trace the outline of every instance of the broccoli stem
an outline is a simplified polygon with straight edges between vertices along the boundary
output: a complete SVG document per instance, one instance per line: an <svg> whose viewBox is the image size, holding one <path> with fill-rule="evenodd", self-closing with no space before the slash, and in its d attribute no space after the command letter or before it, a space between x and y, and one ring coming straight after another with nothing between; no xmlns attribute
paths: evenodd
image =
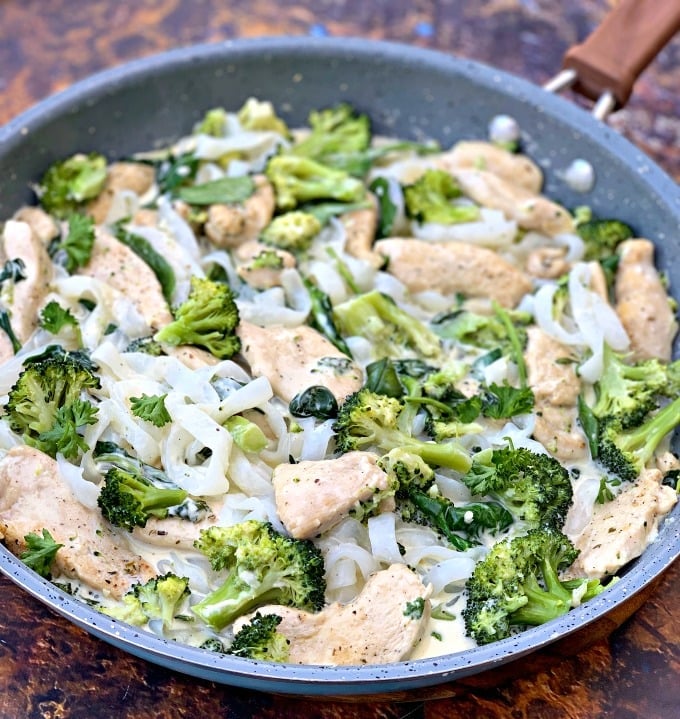
<svg viewBox="0 0 680 719"><path fill-rule="evenodd" d="M472 461L467 451L455 443L441 443L427 442L405 437L402 432L386 430L385 442L378 438L378 444L387 451L399 446L410 452L419 455L428 465L445 467L463 473L467 472L471 468Z"/></svg>
<svg viewBox="0 0 680 719"><path fill-rule="evenodd" d="M258 585L256 590L243 580L237 571L233 571L220 587L206 596L202 601L192 607L192 611L202 620L215 629L220 630L240 616L249 612L257 606L275 602L279 594L279 590L275 586L275 574L263 583Z"/></svg>

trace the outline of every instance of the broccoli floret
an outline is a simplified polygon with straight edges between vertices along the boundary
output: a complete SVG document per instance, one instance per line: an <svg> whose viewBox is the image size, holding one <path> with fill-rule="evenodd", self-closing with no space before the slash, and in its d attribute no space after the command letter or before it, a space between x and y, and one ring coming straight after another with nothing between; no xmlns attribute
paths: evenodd
<svg viewBox="0 0 680 719"><path fill-rule="evenodd" d="M592 407L592 413L599 420L616 417L624 429L638 425L643 422L646 416L658 406L657 398L665 392L668 379L667 366L655 359L648 359L635 364L626 364L623 356L615 352L605 343L603 358L603 371L595 387L597 396L596 402Z"/></svg>
<svg viewBox="0 0 680 719"><path fill-rule="evenodd" d="M123 598L122 604L102 608L103 613L123 620L135 625L140 626L150 620L161 619L164 627L169 627L181 611L186 599L190 596L189 581L187 577L180 577L169 571L164 575L155 577L142 584L137 584L132 587Z"/></svg>
<svg viewBox="0 0 680 719"><path fill-rule="evenodd" d="M107 175L107 164L104 156L96 153L78 154L50 166L41 179L37 192L41 204L47 212L61 219L65 219L71 214L78 211L86 201L93 199L98 196L104 185Z"/></svg>
<svg viewBox="0 0 680 719"><path fill-rule="evenodd" d="M285 136L289 136L289 131L286 123L277 116L271 102L265 101L261 101L251 97L246 101L237 114L238 119L241 125L244 129L258 131L273 131Z"/></svg>
<svg viewBox="0 0 680 719"><path fill-rule="evenodd" d="M425 325L402 309L388 296L374 290L336 305L334 309L334 317L341 332L346 336L362 336L370 342L372 358L378 359L389 357L397 359L403 357L405 350L409 350L416 356L422 358L438 358L441 353L440 343L436 335Z"/></svg>
<svg viewBox="0 0 680 719"><path fill-rule="evenodd" d="M564 583L559 580L559 572L570 566L578 556L578 552L568 538L560 532L547 529L534 529L527 534L495 544L484 559L479 562L466 584L467 605L463 612L467 634L476 640L478 644L487 644L510 636L512 626L540 625L565 614L578 602L595 595L604 588L596 581L581 579ZM588 585L584 594L583 583Z"/></svg>
<svg viewBox="0 0 680 719"><path fill-rule="evenodd" d="M323 607L325 594L325 574L323 556L311 541L291 538L275 531L271 524L254 520L248 520L229 527L214 526L202 531L194 546L207 556L216 572L227 571L227 577L220 587L206 596L202 601L192 607L193 612L202 620L219 631L242 615L264 604L274 603L317 612Z"/></svg>
<svg viewBox="0 0 680 719"><path fill-rule="evenodd" d="M280 155L270 159L265 173L275 189L277 207L282 210L291 210L301 203L319 200L335 200L343 202L357 202L363 199L365 192L364 184L359 180L350 176L345 172L328 167L308 158L289 155Z"/></svg>
<svg viewBox="0 0 680 719"><path fill-rule="evenodd" d="M201 346L209 350L212 354L221 359L228 359L240 350L241 343L235 332L239 322L239 314L233 293L227 285L194 276L191 279L191 288L187 300L174 311L175 320L162 328L153 336L155 341L175 346L185 344Z"/></svg>
<svg viewBox="0 0 680 719"><path fill-rule="evenodd" d="M474 496L490 496L505 506L518 521L526 522L532 528L544 527L559 530L563 527L567 512L573 500L573 491L568 471L554 458L547 454L537 454L527 449L508 446L502 448L481 451L475 456L469 472L463 476L462 481Z"/></svg>
<svg viewBox="0 0 680 719"><path fill-rule="evenodd" d="M474 221L479 218L479 207L472 205L452 205L451 200L461 197L461 190L452 176L443 170L429 169L414 183L404 188L404 197L407 216L423 223L451 224Z"/></svg>
<svg viewBox="0 0 680 719"><path fill-rule="evenodd" d="M83 452L88 449L78 430L95 421L96 407L81 397L82 393L101 387L89 358L80 352L67 352L57 345L52 345L40 356L31 358L24 363L24 367L15 384L10 390L5 410L10 428L22 437L24 442L54 457L60 452L69 459L75 459L82 448Z"/></svg>
<svg viewBox="0 0 680 719"><path fill-rule="evenodd" d="M151 355L157 357L165 354L161 345L159 342L155 341L153 337L149 336L147 337L143 337L132 340L125 349L125 352L139 352Z"/></svg>
<svg viewBox="0 0 680 719"><path fill-rule="evenodd" d="M301 211L291 211L278 216L263 230L260 239L267 244L295 252L301 252L308 249L313 239L320 231L322 226L320 221L312 214Z"/></svg>
<svg viewBox="0 0 680 719"><path fill-rule="evenodd" d="M404 521L429 526L448 540L451 545L461 552L479 543L476 539L482 530L488 530L495 534L510 526L513 521L513 516L499 504L491 502L486 503L480 502L457 506L451 501L435 492L434 472L419 455L411 453L402 447L394 449L379 459L378 463L387 473L390 478L390 486L396 500L397 510Z"/></svg>
<svg viewBox="0 0 680 719"><path fill-rule="evenodd" d="M140 474L126 471L115 466L107 471L98 499L98 504L104 517L112 524L126 529L131 532L135 526L144 527L151 516L164 520L169 514L171 508L180 506L188 497L186 490L171 486L161 487L157 486Z"/></svg>
<svg viewBox="0 0 680 719"><path fill-rule="evenodd" d="M151 494L151 490L170 491L176 494L164 494L165 500L150 513L159 518L170 516L197 523L211 512L210 507L203 500L189 496L184 491L184 498L180 499L179 489L162 470L147 464L129 454L115 443L99 441L96 445L93 455L99 471L106 474L112 469L120 470L123 474L132 476L140 485L138 489L145 497L156 496ZM106 512L111 511L125 523L119 525L132 529L135 525L129 525L128 519L134 522L135 518L145 522L144 513L129 494L119 487L115 491L111 487ZM118 508L118 495L124 504ZM131 482L130 488L137 486ZM126 505L130 508L129 512L125 509ZM113 524L117 522L109 519Z"/></svg>
<svg viewBox="0 0 680 719"><path fill-rule="evenodd" d="M262 269L273 270L281 270L284 266L284 260L283 256L273 249L268 248L261 251L245 266L246 270L258 270Z"/></svg>
<svg viewBox="0 0 680 719"><path fill-rule="evenodd" d="M406 429L401 429L399 420L404 407L403 403L397 399L374 393L367 388L363 388L348 397L340 408L337 419L333 426L337 451L342 453L374 447L387 452L400 446L411 453L418 455L431 466L442 466L464 473L470 468L471 460L467 451L456 442L437 443L420 440L411 436Z"/></svg>
<svg viewBox="0 0 680 719"><path fill-rule="evenodd" d="M249 659L285 663L289 658L289 640L276 629L283 619L277 614L269 614L263 615L258 611L248 623L243 625L236 634L226 653Z"/></svg>
<svg viewBox="0 0 680 719"><path fill-rule="evenodd" d="M223 137L225 134L227 118L227 113L225 109L221 107L216 107L207 111L201 121L194 127L194 134L205 134L214 137Z"/></svg>
<svg viewBox="0 0 680 719"><path fill-rule="evenodd" d="M611 219L592 219L577 224L576 231L584 242L585 246L584 261L602 261L611 258L616 252L617 247L621 242L634 236L632 228L619 220Z"/></svg>
<svg viewBox="0 0 680 719"><path fill-rule="evenodd" d="M635 481L654 454L659 445L680 423L680 396L654 414L642 424L626 430L620 420L615 417L606 417L599 423L598 448L599 459L606 468L624 481Z"/></svg>
<svg viewBox="0 0 680 719"><path fill-rule="evenodd" d="M308 120L311 131L307 137L295 145L290 151L294 155L313 159L323 163L325 157L342 153L350 153L364 151L370 143L370 122L367 115L357 114L349 104L340 104L334 107L310 113Z"/></svg>

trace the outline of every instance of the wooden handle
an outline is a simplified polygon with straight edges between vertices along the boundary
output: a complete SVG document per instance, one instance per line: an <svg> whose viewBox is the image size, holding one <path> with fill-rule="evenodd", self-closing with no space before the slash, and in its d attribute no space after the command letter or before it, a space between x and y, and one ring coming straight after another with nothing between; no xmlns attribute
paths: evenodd
<svg viewBox="0 0 680 719"><path fill-rule="evenodd" d="M620 0L616 7L607 15L601 25L582 43L571 48L564 57L563 68L575 70L577 77L572 89L595 101L607 91L612 93L619 107L624 105L631 94L634 82L652 60L680 28L680 0Z"/></svg>

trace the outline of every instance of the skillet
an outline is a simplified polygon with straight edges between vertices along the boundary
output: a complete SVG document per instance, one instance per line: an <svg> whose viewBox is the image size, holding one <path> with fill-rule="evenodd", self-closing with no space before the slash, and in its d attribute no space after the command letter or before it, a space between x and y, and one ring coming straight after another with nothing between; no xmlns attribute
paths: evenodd
<svg viewBox="0 0 680 719"><path fill-rule="evenodd" d="M658 244L658 266L668 273L672 287L680 287L680 267L673 262L680 247L680 190L647 157L586 112L515 77L469 61L401 45L354 40L267 39L188 48L140 61L97 75L38 105L0 130L0 217L8 217L15 208L33 198L29 187L51 162L78 151L100 150L113 159L180 136L212 105L238 107L250 95L271 100L290 124L302 124L309 110L345 100L371 116L377 133L413 138L434 137L445 147L462 138L484 138L488 121L500 112L514 117L522 129L524 150L541 164L546 176L545 193L569 207L588 203L598 215L618 217ZM621 607L632 606L680 554L679 507L662 525L658 539L610 590L560 619L503 641L460 654L386 666L322 668L258 664L169 643L104 616L68 596L34 574L5 550L0 548L0 569L27 591L87 631L134 654L167 667L214 681L274 692L339 695L406 691L468 676L521 657L608 616L626 617ZM597 181L591 193L574 193L560 175L574 158L587 158L594 165ZM605 76L605 85L578 80L583 89L592 97L611 85ZM612 104L624 103L633 80L614 90ZM583 72L578 51L566 62ZM638 55L627 79L648 59Z"/></svg>

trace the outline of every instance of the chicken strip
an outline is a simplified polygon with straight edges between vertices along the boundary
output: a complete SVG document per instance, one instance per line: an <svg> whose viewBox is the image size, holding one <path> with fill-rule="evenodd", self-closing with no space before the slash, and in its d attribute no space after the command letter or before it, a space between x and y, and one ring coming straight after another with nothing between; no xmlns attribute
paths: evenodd
<svg viewBox="0 0 680 719"><path fill-rule="evenodd" d="M10 450L0 463L0 534L9 550L18 556L26 549L25 536L30 533L41 534L43 529L47 529L56 542L65 545L57 551L54 562L55 576L61 575L81 581L93 589L119 599L136 583L146 581L157 574L150 565L127 547L124 539L114 532L98 513L81 504L59 472L57 462L38 450L24 445Z"/></svg>
<svg viewBox="0 0 680 719"><path fill-rule="evenodd" d="M454 169L450 172L458 182L464 194L480 205L500 210L510 219L515 220L523 229L534 230L550 236L562 233L574 233L574 225L572 217L566 209L558 204L517 184L507 181L491 172L477 169Z"/></svg>
<svg viewBox="0 0 680 719"><path fill-rule="evenodd" d="M330 390L339 402L359 389L363 383L363 374L360 367L337 349L334 345L316 330L308 326L302 326L290 328L278 326L263 328L241 320L237 331L242 343L241 353L249 364L253 376L266 376L270 380L274 393L288 403L299 393L311 386L323 386Z"/></svg>
<svg viewBox="0 0 680 719"><path fill-rule="evenodd" d="M160 283L153 271L138 255L103 229L96 227L94 247L88 263L78 273L95 278L110 285L127 296L152 329L157 329L171 322L173 318L162 291Z"/></svg>
<svg viewBox="0 0 680 719"><path fill-rule="evenodd" d="M53 265L43 243L32 231L30 226L25 222L10 220L5 225L3 236L3 260L21 259L24 264L25 279L13 283L11 297L3 297L10 311L11 326L20 342L24 343L38 326L38 313L49 290L53 275Z"/></svg>
<svg viewBox="0 0 680 719"><path fill-rule="evenodd" d="M233 249L246 242L257 239L262 230L269 224L275 209L275 194L272 186L263 175L253 177L255 184L255 192L241 204L215 204L210 206L208 210L208 218L205 224L205 233L210 241L219 248Z"/></svg>
<svg viewBox="0 0 680 719"><path fill-rule="evenodd" d="M345 232L345 249L347 253L359 259L365 260L377 270L384 265L384 257L374 250L373 245L376 237L378 221L378 212L374 197L373 199L373 207L358 209L342 214L339 218Z"/></svg>
<svg viewBox="0 0 680 719"><path fill-rule="evenodd" d="M378 241L374 248L388 259L388 271L403 283L414 293L432 290L447 295L461 293L468 297L482 297L491 299L506 307L514 307L532 288L531 282L525 274L492 250L463 242L431 242L407 238L391 238Z"/></svg>
<svg viewBox="0 0 680 719"><path fill-rule="evenodd" d="M525 357L529 385L534 393L536 420L533 436L544 445L549 452L561 460L575 460L585 456L587 445L586 438L577 421L577 402L580 391L580 382L575 370L575 364L568 360L571 355L570 349L537 327L529 327Z"/></svg>
<svg viewBox="0 0 680 719"><path fill-rule="evenodd" d="M657 469L646 469L634 484L626 487L612 500L603 504L595 504L591 520L577 537L572 539L580 554L568 572L569 576L585 576L589 578L600 578L612 575L631 560L639 556L656 536L660 518L670 511L677 501L677 494L673 488L661 484L663 474Z"/></svg>
<svg viewBox="0 0 680 719"><path fill-rule="evenodd" d="M486 170L508 182L522 187L534 194L539 194L543 184L543 175L538 165L525 155L513 153L491 142L477 141L459 141L447 152L435 157L435 163L437 167L448 172L458 169L468 168Z"/></svg>
<svg viewBox="0 0 680 719"><path fill-rule="evenodd" d="M103 188L99 195L88 204L87 211L97 225L105 222L115 196L120 191L127 190L141 196L151 189L155 180L155 172L153 167L144 163L130 162L118 162L110 164L107 170L107 177Z"/></svg>
<svg viewBox="0 0 680 719"><path fill-rule="evenodd" d="M424 586L419 576L402 564L395 564L370 576L359 596L346 605L335 603L315 614L279 605L268 605L257 610L263 615L276 614L283 618L277 630L290 641L289 662L295 664L351 665L392 663L406 659L420 639L430 617L429 587ZM252 615L237 620L235 630L252 619Z"/></svg>
<svg viewBox="0 0 680 719"><path fill-rule="evenodd" d="M388 490L390 482L387 473L377 465L377 455L369 452L354 451L346 453L338 458L316 461L303 461L296 464L281 464L274 468L272 481L274 489L277 512L287 531L294 537L300 539L311 538L329 529L349 515L363 503L369 503L380 494Z"/></svg>
<svg viewBox="0 0 680 719"><path fill-rule="evenodd" d="M283 270L292 268L296 266L296 260L293 254L285 250L272 247L256 240L241 244L234 253L239 263L236 269L240 278L252 287L259 290L269 289L276 286L281 286L282 282L281 277ZM263 262L262 257L268 258Z"/></svg>
<svg viewBox="0 0 680 719"><path fill-rule="evenodd" d="M654 265L654 245L647 239L631 239L621 243L617 250L620 257L615 280L615 289L616 311L630 339L633 359L637 361L653 358L657 358L663 361L671 361L672 343L678 327L666 290Z"/></svg>
<svg viewBox="0 0 680 719"><path fill-rule="evenodd" d="M47 246L51 241L59 236L60 230L58 223L46 212L42 208L35 206L24 206L17 211L14 216L15 220L27 223L30 227L35 237L40 240L43 245Z"/></svg>

